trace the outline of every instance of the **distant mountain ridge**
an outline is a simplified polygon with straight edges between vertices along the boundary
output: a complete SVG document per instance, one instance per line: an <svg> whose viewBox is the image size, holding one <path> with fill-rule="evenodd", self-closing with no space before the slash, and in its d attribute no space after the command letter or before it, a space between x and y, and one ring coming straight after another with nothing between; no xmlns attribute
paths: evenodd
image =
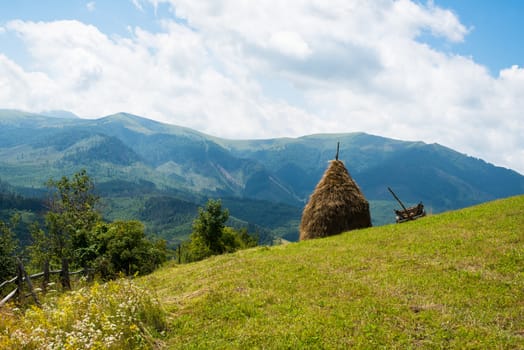
<svg viewBox="0 0 524 350"><path fill-rule="evenodd" d="M42 190L46 180L72 174L82 168L86 169L106 195L109 215L123 214L156 222L155 212L168 216L169 210L160 210L150 202L156 198L161 198L166 207L180 207L180 203L166 200L165 196L200 205L208 197L235 198L253 207L263 217L263 206L254 205L254 200L280 204L281 212L290 217L286 220L277 220L281 226L269 228L278 235L293 239L301 210L327 166L329 160L335 158L336 142L340 142L340 156L370 202L374 225L393 221L392 209L398 207L386 189L390 185L408 205L422 200L429 210L435 212L469 206L473 204L524 193L524 177L513 170L501 168L462 154L440 145L401 141L362 133L312 135L296 138L283 138L264 140L228 140L204 134L191 129L162 123L126 113L121 113L97 119L82 119L62 113L65 119L11 110L0 110L0 178L24 193ZM258 217L244 208L237 208L238 217L232 212L236 219L259 226ZM182 236L182 232L173 229L170 234ZM268 228L268 219L260 229ZM143 212L147 201L149 209Z"/></svg>

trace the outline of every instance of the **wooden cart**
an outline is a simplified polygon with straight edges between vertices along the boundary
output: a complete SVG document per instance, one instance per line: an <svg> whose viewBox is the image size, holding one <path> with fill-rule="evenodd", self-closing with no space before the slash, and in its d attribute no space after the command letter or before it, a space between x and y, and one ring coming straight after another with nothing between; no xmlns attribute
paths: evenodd
<svg viewBox="0 0 524 350"><path fill-rule="evenodd" d="M396 217L396 223L402 223L408 221L417 219L425 216L426 214L424 207L421 201L418 205L412 207L406 208L402 202L393 191L389 186L388 189L396 200L398 201L401 206L403 210L394 210Z"/></svg>

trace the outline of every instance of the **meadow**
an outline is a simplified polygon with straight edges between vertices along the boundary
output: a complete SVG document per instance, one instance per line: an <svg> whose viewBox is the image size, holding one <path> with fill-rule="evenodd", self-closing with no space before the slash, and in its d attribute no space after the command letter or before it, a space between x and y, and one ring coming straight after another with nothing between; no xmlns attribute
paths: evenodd
<svg viewBox="0 0 524 350"><path fill-rule="evenodd" d="M171 263L150 275L129 281L130 286L118 290L141 290L134 293L146 299L136 305L148 305L139 312L118 311L118 301L103 303L93 310L109 319L119 313L131 318L117 329L122 338L106 348L118 348L123 344L132 348L213 349L334 349L357 348L417 349L466 348L524 349L524 196L518 196L465 209L427 217L416 221L353 231L332 237L270 247L263 246L184 265ZM74 338L74 326L91 317L87 306L85 312L68 318L69 324L50 325L45 314L35 317L35 308L25 311L2 311L4 316L0 322L0 345L7 348L9 334L15 331L21 339L47 327L61 328ZM57 312L68 312L62 304L72 294L66 294L51 303L56 309L44 308L52 315ZM104 338L113 335L106 324L92 334L102 334L98 349L104 347ZM81 300L89 300L90 293L100 293L101 285L84 288Z"/></svg>

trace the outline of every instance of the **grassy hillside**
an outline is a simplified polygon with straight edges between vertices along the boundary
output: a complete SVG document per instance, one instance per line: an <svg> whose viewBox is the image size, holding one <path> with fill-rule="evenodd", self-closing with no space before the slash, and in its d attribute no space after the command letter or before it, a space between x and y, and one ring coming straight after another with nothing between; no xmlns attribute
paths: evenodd
<svg viewBox="0 0 524 350"><path fill-rule="evenodd" d="M169 330L163 344L170 348L419 348L524 348L524 195L400 225L392 225L356 231L329 238L268 248L262 247L187 265L168 267L140 280L141 285L154 289L169 315Z"/></svg>
<svg viewBox="0 0 524 350"><path fill-rule="evenodd" d="M478 349L524 349L524 195L426 218L413 222L354 231L328 238L272 247L260 247L191 264L167 266L151 275L133 281L125 280L82 288L57 298L50 296L43 309L31 308L25 311L0 307L0 349L25 348L41 348L50 344L65 348L268 349L318 349L322 348L409 349L473 348Z"/></svg>

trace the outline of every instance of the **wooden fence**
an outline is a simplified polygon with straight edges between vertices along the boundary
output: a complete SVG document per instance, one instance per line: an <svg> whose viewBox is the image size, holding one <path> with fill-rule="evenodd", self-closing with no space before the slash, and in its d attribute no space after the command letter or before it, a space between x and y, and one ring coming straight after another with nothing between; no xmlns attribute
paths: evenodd
<svg viewBox="0 0 524 350"><path fill-rule="evenodd" d="M0 283L0 289L9 284L16 284L16 288L7 294L0 302L0 307L1 307L15 296L18 296L18 301L21 302L28 296L32 297L36 305L41 306L36 293L35 288L33 288L32 279L43 277L43 281L42 285L44 290L45 290L50 280L50 275L55 274L63 275L63 270L49 270L47 265L43 272L36 273L31 275L28 275L21 260L17 258L17 276L9 280ZM85 269L68 273L69 276L83 273L87 275L87 271ZM28 295L25 295L23 290L24 282L26 283L29 291Z"/></svg>

